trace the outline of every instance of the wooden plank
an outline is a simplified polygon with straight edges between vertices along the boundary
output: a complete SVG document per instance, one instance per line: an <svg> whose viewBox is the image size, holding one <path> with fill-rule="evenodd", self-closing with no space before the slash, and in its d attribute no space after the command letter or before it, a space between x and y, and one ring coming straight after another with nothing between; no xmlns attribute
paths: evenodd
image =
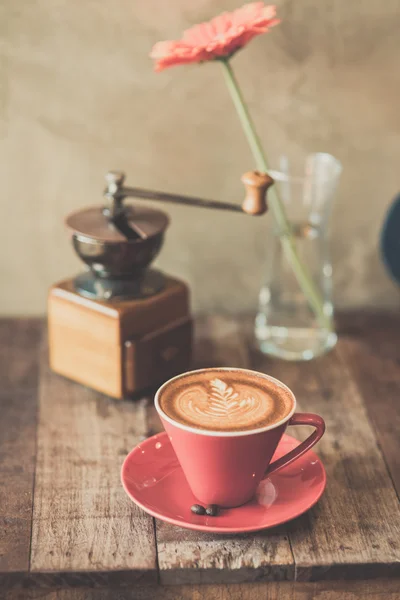
<svg viewBox="0 0 400 600"><path fill-rule="evenodd" d="M120 467L125 456L146 431L145 406L143 402L116 401L53 374L47 366L47 357L45 353L42 357L39 400L40 412L31 558L32 582L45 585L125 585L135 582L156 581L157 577L153 520L126 497L120 482Z"/></svg>
<svg viewBox="0 0 400 600"><path fill-rule="evenodd" d="M86 588L50 590L46 591L37 589L23 590L15 590L2 596L2 600L132 600L279 600L399 600L399 588L398 581L384 580L372 580L364 582L335 581L331 582L271 582L223 585L183 586L143 586L132 589L94 589Z"/></svg>
<svg viewBox="0 0 400 600"><path fill-rule="evenodd" d="M23 391L16 394L9 392L0 394L1 417L0 422L0 586L3 574L27 570L29 565L29 557L32 515L33 488L36 442L36 392Z"/></svg>
<svg viewBox="0 0 400 600"><path fill-rule="evenodd" d="M10 390L14 392L20 389L27 388L31 389L36 386L38 374L38 359L37 350L42 334L42 320L38 319L8 319L2 318L0 321L0 392Z"/></svg>
<svg viewBox="0 0 400 600"><path fill-rule="evenodd" d="M157 521L157 542L161 584L172 585L194 583L234 583L258 581L289 580L294 578L293 559L286 530L283 526L269 531L240 535L215 535L197 532L175 527L163 522Z"/></svg>
<svg viewBox="0 0 400 600"><path fill-rule="evenodd" d="M0 324L0 444L0 587L2 578L8 573L15 573L28 570L32 515L34 471L36 444L37 378L38 370L37 352L41 333L41 320L1 319Z"/></svg>
<svg viewBox="0 0 400 600"><path fill-rule="evenodd" d="M157 546L160 575L160 581L165 584L238 582L275 579L280 580L293 579L294 574L293 558L285 528L253 534L233 536L218 536L189 531L157 520L156 525ZM223 317L208 317L197 324L194 368L209 366L233 366L248 367L249 361L246 346L239 324L232 319Z"/></svg>
<svg viewBox="0 0 400 600"><path fill-rule="evenodd" d="M341 360L340 353L335 350L327 355L309 363L288 363L270 360L256 353L253 364L259 370L270 373L288 384L294 390L299 402L299 410L320 413L328 424L326 432L316 449L323 461L327 471L328 484L324 495L319 503L305 515L288 525L289 536L296 564L296 580L364 578L400 576L400 509L396 494L382 458L361 397L345 362ZM297 427L296 436L300 438L306 434Z"/></svg>
<svg viewBox="0 0 400 600"><path fill-rule="evenodd" d="M338 349L343 360L347 362L361 392L370 419L375 430L378 441L400 499L400 345L400 316L392 314L360 314L344 315L340 321L341 325L341 341Z"/></svg>

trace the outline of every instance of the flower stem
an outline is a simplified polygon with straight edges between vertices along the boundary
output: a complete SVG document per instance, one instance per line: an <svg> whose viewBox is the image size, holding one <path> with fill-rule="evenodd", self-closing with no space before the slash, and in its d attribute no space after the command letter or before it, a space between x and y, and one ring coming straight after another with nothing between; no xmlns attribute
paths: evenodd
<svg viewBox="0 0 400 600"><path fill-rule="evenodd" d="M306 266L299 257L291 225L286 215L284 207L277 193L276 186L272 186L269 191L269 204L278 227L280 238L286 258L291 266L299 284L312 309L321 325L329 331L333 330L331 319L324 311L323 298L316 287ZM244 99L228 59L221 59L225 80L240 120L243 129L256 162L257 168L262 172L268 172L269 166L258 135Z"/></svg>

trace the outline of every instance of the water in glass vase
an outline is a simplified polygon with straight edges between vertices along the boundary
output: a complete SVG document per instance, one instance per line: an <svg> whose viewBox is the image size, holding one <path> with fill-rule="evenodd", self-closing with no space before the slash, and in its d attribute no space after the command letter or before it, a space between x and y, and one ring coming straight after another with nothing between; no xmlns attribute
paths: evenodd
<svg viewBox="0 0 400 600"><path fill-rule="evenodd" d="M327 351L335 345L337 339L333 324L332 281L332 266L330 261L327 231L332 204L342 168L340 162L329 154L318 153L307 156L303 174L296 176L291 174L286 157L281 160L281 170L270 172L274 178L295 238L298 254L312 279L323 302L325 322L321 323L310 306L283 251L279 232L271 221L268 234L266 270L259 297L259 308L255 323L255 335L260 349L263 353L289 360L309 360Z"/></svg>

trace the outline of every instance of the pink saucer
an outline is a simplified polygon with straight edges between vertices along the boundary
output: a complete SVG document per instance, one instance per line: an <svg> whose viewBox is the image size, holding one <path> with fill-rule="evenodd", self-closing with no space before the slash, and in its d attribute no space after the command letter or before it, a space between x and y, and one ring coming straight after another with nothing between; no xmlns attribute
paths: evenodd
<svg viewBox="0 0 400 600"><path fill-rule="evenodd" d="M238 508L222 509L217 517L200 516L192 514L189 508L197 502L188 485L166 433L162 432L137 445L124 460L121 473L122 484L129 497L144 510L151 515L167 522L189 529L219 533L235 533L255 531L276 526L300 515L312 507L320 499L326 484L326 473L321 461L314 452L309 451L295 462L260 483L256 497L248 503ZM278 458L299 444L298 440L284 434L273 458Z"/></svg>

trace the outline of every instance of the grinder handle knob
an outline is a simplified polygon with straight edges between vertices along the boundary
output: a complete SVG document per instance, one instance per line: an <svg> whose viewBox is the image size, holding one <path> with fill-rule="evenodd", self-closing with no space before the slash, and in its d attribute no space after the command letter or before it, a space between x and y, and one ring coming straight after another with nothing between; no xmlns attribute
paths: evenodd
<svg viewBox="0 0 400 600"><path fill-rule="evenodd" d="M267 204L266 193L269 187L275 182L268 174L257 171L251 171L245 173L241 178L241 180L245 186L246 190L246 195L242 205L243 211L251 215L263 215L267 210Z"/></svg>

